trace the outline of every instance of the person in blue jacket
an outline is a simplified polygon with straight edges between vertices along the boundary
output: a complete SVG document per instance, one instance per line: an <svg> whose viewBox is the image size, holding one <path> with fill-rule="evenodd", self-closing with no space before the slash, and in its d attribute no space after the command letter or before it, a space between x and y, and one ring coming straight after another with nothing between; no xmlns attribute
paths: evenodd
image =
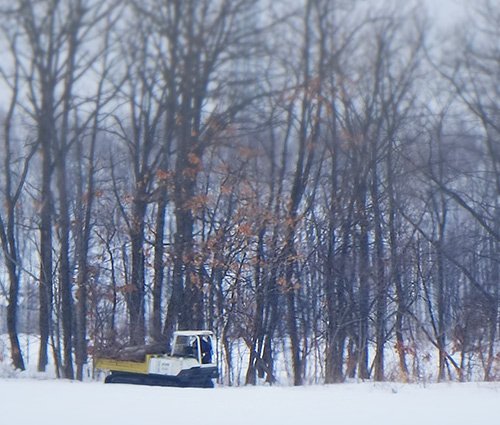
<svg viewBox="0 0 500 425"><path fill-rule="evenodd" d="M200 336L201 359L202 364L208 364L212 362L212 348L210 340L210 337L206 336L202 336L201 338Z"/></svg>

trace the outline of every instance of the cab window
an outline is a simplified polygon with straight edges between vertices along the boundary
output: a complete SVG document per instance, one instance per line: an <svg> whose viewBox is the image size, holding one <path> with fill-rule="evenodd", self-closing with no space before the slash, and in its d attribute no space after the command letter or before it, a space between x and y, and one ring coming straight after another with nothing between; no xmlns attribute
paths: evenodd
<svg viewBox="0 0 500 425"><path fill-rule="evenodd" d="M192 357L197 358L197 353L196 344L192 344L196 339L191 336L186 336L180 335L176 337L172 353L173 356L188 357Z"/></svg>

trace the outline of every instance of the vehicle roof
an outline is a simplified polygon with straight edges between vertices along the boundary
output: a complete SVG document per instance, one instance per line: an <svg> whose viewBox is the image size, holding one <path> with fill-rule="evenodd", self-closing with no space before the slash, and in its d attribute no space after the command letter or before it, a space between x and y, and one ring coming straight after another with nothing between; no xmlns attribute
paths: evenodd
<svg viewBox="0 0 500 425"><path fill-rule="evenodd" d="M175 330L174 335L185 336L192 336L196 335L207 336L213 336L213 332L208 330L183 330L181 331L176 331Z"/></svg>

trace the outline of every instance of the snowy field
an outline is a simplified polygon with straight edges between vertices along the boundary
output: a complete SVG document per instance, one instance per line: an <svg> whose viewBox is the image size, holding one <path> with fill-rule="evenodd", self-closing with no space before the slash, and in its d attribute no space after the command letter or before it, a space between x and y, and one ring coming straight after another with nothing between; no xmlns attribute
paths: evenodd
<svg viewBox="0 0 500 425"><path fill-rule="evenodd" d="M440 384L419 385L362 383L327 386L291 387L263 387L217 388L208 390L152 387L113 384L109 385L93 382L84 383L50 380L13 379L0 379L0 423L8 425L98 425L102 424L131 425L145 425L166 424L171 425L198 424L307 425L312 424L361 425L494 425L500 423L500 383Z"/></svg>

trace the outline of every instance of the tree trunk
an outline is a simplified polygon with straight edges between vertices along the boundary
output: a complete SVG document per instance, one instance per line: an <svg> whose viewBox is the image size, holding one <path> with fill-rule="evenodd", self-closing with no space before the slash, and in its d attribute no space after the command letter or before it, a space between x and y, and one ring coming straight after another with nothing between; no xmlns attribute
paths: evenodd
<svg viewBox="0 0 500 425"><path fill-rule="evenodd" d="M387 299L387 285L385 279L384 248L384 238L382 226L382 212L380 206L379 184L378 169L376 161L377 150L375 145L373 151L372 190L371 193L373 209L375 256L376 298L376 326L375 330L376 338L376 344L374 364L374 379L379 382L384 380L384 350L386 339L386 321Z"/></svg>
<svg viewBox="0 0 500 425"><path fill-rule="evenodd" d="M154 266L153 291L152 326L151 334L156 341L160 341L163 339L162 330L161 313L162 315L162 300L164 276L164 244L165 218L167 202L167 194L165 188L161 192L157 208L157 215L155 232L154 253L153 268Z"/></svg>
<svg viewBox="0 0 500 425"><path fill-rule="evenodd" d="M131 278L127 298L127 302L129 310L129 327L130 345L140 345L144 344L145 338L145 300L144 239L145 217L147 205L144 199L146 195L140 183L138 183L138 189L134 199L130 230L131 248Z"/></svg>
<svg viewBox="0 0 500 425"><path fill-rule="evenodd" d="M29 161L35 152L34 148L25 161L20 181L14 194L12 188L12 179L13 175L11 165L11 130L12 120L17 101L18 91L19 72L16 66L15 81L10 106L4 124L4 170L5 183L4 200L7 218L7 222L5 225L2 215L0 215L0 238L9 278L9 292L7 310L7 327L11 348L11 356L13 363L14 369L24 370L25 367L17 332L17 316L20 280L18 270L18 260L19 256L16 239L16 227L15 212L17 203L26 179Z"/></svg>
<svg viewBox="0 0 500 425"><path fill-rule="evenodd" d="M17 270L17 250L14 233L14 212L11 207L11 203L9 198L8 204L9 216L7 233L3 222L0 216L0 227L2 244L6 260L10 286L9 287L9 295L7 309L7 327L11 348L11 356L15 369L25 370L25 367L17 332L17 313L19 293L19 276Z"/></svg>
<svg viewBox="0 0 500 425"><path fill-rule="evenodd" d="M396 340L396 349L398 356L400 369L403 376L403 381L407 382L409 378L409 373L406 361L406 356L403 329L403 321L406 308L406 301L403 290L402 279L400 269L400 256L398 252L396 213L396 201L394 175L394 164L393 157L394 145L391 137L387 157L387 172L388 174L387 181L389 217L389 235L391 266L391 279L395 284L396 302L395 332Z"/></svg>
<svg viewBox="0 0 500 425"><path fill-rule="evenodd" d="M52 167L51 144L53 132L50 127L51 118L50 114L52 102L47 99L44 103L47 109L44 110L45 116L41 117L39 132L39 139L41 143L42 165L42 174L41 178L42 184L40 204L41 202L40 217L40 258L39 317L40 347L38 365L38 371L44 372L48 361L48 354L47 350L50 331L51 308L53 289L52 242L52 202L51 185Z"/></svg>
<svg viewBox="0 0 500 425"><path fill-rule="evenodd" d="M255 288L256 293L255 298L255 311L253 321L253 330L250 349L250 357L245 380L245 385L255 385L257 382L257 369L261 354L260 348L264 335L263 323L264 319L264 290L262 270L264 242L264 237L266 233L266 226L264 225L259 232L257 244L257 253L254 272Z"/></svg>
<svg viewBox="0 0 500 425"><path fill-rule="evenodd" d="M57 161L57 184L59 196L59 219L60 247L59 270L59 282L61 294L62 310L63 350L63 373L65 378L70 379L74 379L73 361L72 356L73 326L73 310L72 281L70 267L69 252L70 248L69 235L69 215L68 196L66 184L67 178L65 162L67 158L60 151ZM66 150L63 146L60 150Z"/></svg>
<svg viewBox="0 0 500 425"><path fill-rule="evenodd" d="M359 246L359 292L358 296L359 308L359 319L357 348L358 358L358 374L361 379L369 379L369 360L368 355L369 337L368 333L369 327L370 301L369 277L370 273L369 266L370 259L369 258L369 243L368 228L366 208L366 192L364 182L358 188L358 204L359 232L358 240Z"/></svg>

